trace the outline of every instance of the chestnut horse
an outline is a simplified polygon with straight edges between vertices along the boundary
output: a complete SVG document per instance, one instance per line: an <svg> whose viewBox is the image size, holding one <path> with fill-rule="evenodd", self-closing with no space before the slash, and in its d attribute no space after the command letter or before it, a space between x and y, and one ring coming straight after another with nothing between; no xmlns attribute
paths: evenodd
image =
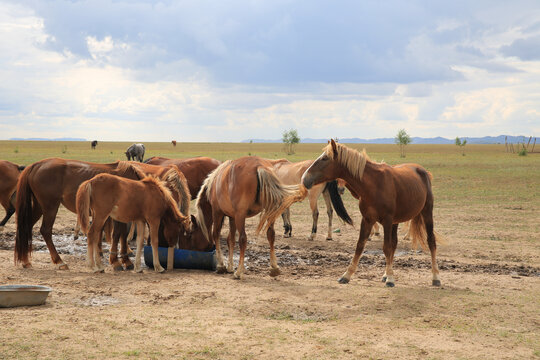
<svg viewBox="0 0 540 360"><path fill-rule="evenodd" d="M432 271L432 286L440 286L439 272L436 260L436 247L437 237L433 230L433 205L434 201L431 185L431 174L418 164L405 164L394 166L371 162L365 152L362 153L331 140L322 153L304 174L301 181L308 189L316 184L326 182L338 178L344 179L347 183L347 187L356 198L360 198L359 205L362 216L361 228L355 254L348 269L339 280L340 283L348 283L355 271L374 222L382 223L384 233L384 242L383 249L386 259L386 269L383 279L387 286L393 287L395 283L392 267L394 255L397 245L397 231L399 223L411 220L410 230L413 246L419 243L426 249L426 238L431 253Z"/></svg>
<svg viewBox="0 0 540 360"><path fill-rule="evenodd" d="M223 163L207 177L197 197L197 220L208 238L208 228L203 217L203 206L211 206L213 224L212 231L212 237L216 246L217 272L232 271L232 256L236 229L239 233L240 256L237 269L234 275L236 279L241 279L244 272L244 256L247 243L247 238L245 228L245 219L261 213L260 221L257 229L257 233L265 229L270 247L270 254L271 276L277 276L280 272L274 250L275 233L274 228L274 223L277 217L294 202L302 200L308 194L302 185L283 185L275 174L271 163L267 160L252 155ZM219 240L223 220L226 215L231 219L231 225L228 244L229 248L229 265L225 268Z"/></svg>
<svg viewBox="0 0 540 360"><path fill-rule="evenodd" d="M138 162L130 162L128 163L140 172L139 178L143 178L149 174L163 180L171 192L173 197L178 204L179 209L184 216L189 216L189 210L191 198L187 182L185 177L182 172L178 171L177 167L173 165L159 166L146 164ZM114 223L114 229L109 257L109 261L114 270L132 269L133 265L128 256L129 249L127 242L129 238L127 224L116 221ZM180 232L179 246L186 247L191 245L191 239L190 232L186 233ZM118 260L118 245L119 241L121 246L120 252L122 265ZM162 227L160 227L160 239L164 239L163 234ZM141 226L140 232L138 228L138 233L143 234L145 226ZM136 224L132 224L131 230L135 230ZM167 241L163 240L164 246L167 246Z"/></svg>
<svg viewBox="0 0 540 360"><path fill-rule="evenodd" d="M109 217L120 222L145 222L149 224L151 238L154 268L156 272L163 272L164 268L160 265L158 253L158 232L161 220L163 224L163 232L169 246L169 259L168 268L172 269L172 255L182 227L188 231L190 226L190 218L181 213L170 191L163 183L153 176L146 177L140 181L132 180L104 173L82 183L77 191L76 206L79 222L83 231L88 234L88 264L95 271L103 271L97 244L104 225ZM143 231L138 234L136 261L135 271L140 271L140 261ZM92 214L92 224L90 225L89 214ZM172 169L167 173L177 171Z"/></svg>
<svg viewBox="0 0 540 360"><path fill-rule="evenodd" d="M6 213L5 216L0 223L0 230L2 230L4 226L15 212L15 191L17 186L17 182L21 171L26 167L24 166L20 166L11 162L3 160L0 160L0 203L4 208Z"/></svg>
<svg viewBox="0 0 540 360"><path fill-rule="evenodd" d="M32 229L35 223L43 216L40 231L49 250L52 261L60 269L68 269L67 265L60 258L52 241L52 230L60 204L64 205L67 209L75 213L76 211L75 199L78 187L82 182L90 179L99 173L109 173L133 179L140 179L140 171L127 162L118 162L106 164L93 163L75 160L68 160L57 158L52 158L39 161L28 166L21 174L18 182L16 200L17 226L15 242L15 264L22 262L23 267L31 267L29 256L32 250Z"/></svg>
<svg viewBox="0 0 540 360"><path fill-rule="evenodd" d="M335 203L336 211L341 211L344 207L340 195L344 190L344 183L341 179L337 179L341 186L341 190L336 184L328 183L323 183L315 185L308 191L308 197L313 219L312 230L308 240L312 240L316 237L319 213L317 203L319 197L322 193L326 205L328 218L328 230L326 240L332 240L332 222L333 214L332 203ZM313 162L313 160L307 160L293 163L284 158L277 160L269 160L273 165L276 174L283 184L290 185L300 184L302 175L309 167ZM284 237L292 237L292 225L290 219L290 210L289 208L284 211L282 215L284 225Z"/></svg>

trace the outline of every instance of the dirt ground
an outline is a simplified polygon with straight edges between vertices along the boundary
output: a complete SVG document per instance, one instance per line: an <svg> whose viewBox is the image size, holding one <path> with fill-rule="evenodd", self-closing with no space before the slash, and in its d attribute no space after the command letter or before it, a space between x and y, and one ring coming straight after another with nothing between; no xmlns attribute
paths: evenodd
<svg viewBox="0 0 540 360"><path fill-rule="evenodd" d="M44 306L0 309L0 359L174 358L199 359L418 359L527 359L540 357L540 276L538 234L530 234L531 224L539 219L531 209L465 208L458 215L450 208L438 208L435 215L436 227L447 239L447 244L439 247L442 288L431 287L430 255L409 249L409 242L400 240L395 263L396 288L386 288L380 280L385 268L381 237L374 236L368 244L357 271L348 285L338 284L337 279L347 268L355 248L358 230L334 220L335 228L339 228L332 241L325 240L327 219L324 206L320 206L319 234L314 241L307 240L312 223L306 202L293 206L293 237L285 240L281 235L281 219L276 223L278 261L283 273L275 279L268 275L268 245L266 239L253 234L257 218L248 220L247 274L244 280L234 280L232 275L200 270L177 270L158 275L148 268L141 274L113 271L109 268L102 274L93 274L85 266L85 241L72 242L75 215L61 208L55 228L55 240L70 271L56 270L35 226L33 269L24 269L13 265L14 220L10 221L0 236L0 284L37 284L51 286L53 290ZM497 216L512 217L516 211L522 225L508 230L496 230ZM359 212L350 210L352 217L358 224ZM351 200L346 207L357 209ZM500 241L511 235L513 241Z"/></svg>

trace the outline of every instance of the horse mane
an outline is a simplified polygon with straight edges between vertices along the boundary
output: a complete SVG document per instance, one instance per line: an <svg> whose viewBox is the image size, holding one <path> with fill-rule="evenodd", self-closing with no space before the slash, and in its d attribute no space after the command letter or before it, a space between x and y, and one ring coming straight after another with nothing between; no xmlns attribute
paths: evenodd
<svg viewBox="0 0 540 360"><path fill-rule="evenodd" d="M361 181L363 175L366 163L371 160L370 159L364 148L361 153L355 149L349 148L339 143L335 143L336 147L336 154L331 144L328 144L323 150L329 157L343 166L355 177Z"/></svg>
<svg viewBox="0 0 540 360"><path fill-rule="evenodd" d="M126 175L129 171L133 171L139 179L139 180L143 179L147 176L146 175L138 166L134 165L128 161L118 161L116 170L119 174L124 175Z"/></svg>
<svg viewBox="0 0 540 360"><path fill-rule="evenodd" d="M178 208L170 190L165 186L165 182L157 178L152 175L149 175L145 177L140 181L146 184L152 184L156 186L162 194L164 198L164 201L170 206L171 210L176 218L181 219L185 218Z"/></svg>
<svg viewBox="0 0 540 360"><path fill-rule="evenodd" d="M223 168L229 165L232 160L227 160L221 164L216 168L207 176L202 185L197 196L196 206L197 212L195 217L198 225L201 229L206 239L210 240L207 227L205 222L204 215L202 208L202 201L209 201L209 196L214 183L217 176L221 173Z"/></svg>
<svg viewBox="0 0 540 360"><path fill-rule="evenodd" d="M179 201L180 212L185 215L189 217L190 208L191 196L187 182L186 178L182 172L178 171L176 167L172 166L163 176L163 180L172 188L176 190L180 198Z"/></svg>

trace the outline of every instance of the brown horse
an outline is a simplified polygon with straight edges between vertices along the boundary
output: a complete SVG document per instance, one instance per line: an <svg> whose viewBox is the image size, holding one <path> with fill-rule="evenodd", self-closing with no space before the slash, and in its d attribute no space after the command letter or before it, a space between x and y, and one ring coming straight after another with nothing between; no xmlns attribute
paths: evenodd
<svg viewBox="0 0 540 360"><path fill-rule="evenodd" d="M7 222L15 212L15 191L20 173L25 167L4 160L0 160L0 203L4 208L6 213L5 216L0 223L0 229L1 231Z"/></svg>
<svg viewBox="0 0 540 360"><path fill-rule="evenodd" d="M212 237L216 246L217 266L217 273L232 271L232 256L236 229L239 233L240 256L238 266L234 276L238 279L242 278L244 271L244 256L247 243L247 238L245 228L245 219L261 213L260 221L256 233L266 230L270 248L270 276L276 276L280 274L274 249L275 233L273 225L277 217L294 202L302 200L308 194L302 185L287 186L282 184L276 175L270 162L255 156L249 156L227 161L219 166L205 181L197 197L197 220L208 238L208 228L202 215L203 206L211 206L213 223ZM231 225L228 244L229 248L229 265L225 268L219 240L223 220L226 215L231 219Z"/></svg>
<svg viewBox="0 0 540 360"><path fill-rule="evenodd" d="M172 140L171 142L174 148L175 146L176 148L177 143L176 140Z"/></svg>
<svg viewBox="0 0 540 360"><path fill-rule="evenodd" d="M347 187L356 198L360 198L359 206L362 216L361 228L355 254L348 269L339 280L340 283L348 283L355 271L372 227L376 221L382 224L384 232L384 242L383 249L386 259L386 270L382 280L391 288L395 284L392 267L394 255L397 245L397 231L399 223L412 219L410 227L413 245L419 242L425 249L427 236L427 243L431 252L432 268L432 285L437 286L441 285L436 258L436 235L433 230L433 205L434 201L431 185L431 174L418 164L405 164L393 166L371 162L365 152L362 153L331 140L322 153L304 174L302 180L303 184L309 189L315 184L325 182L337 178L343 178L347 183Z"/></svg>
<svg viewBox="0 0 540 360"><path fill-rule="evenodd" d="M188 232L190 225L190 218L181 213L169 189L159 180L151 176L147 177L140 181L131 180L104 173L82 183L77 191L76 202L78 220L84 232L88 234L88 264L95 271L103 271L97 245L104 225L109 217L120 222L145 222L149 224L152 243L153 260L155 271L161 272L165 271L159 262L158 249L158 233L160 222L163 222L163 230L169 246L169 262L168 267L172 269L172 255L182 227ZM142 246L142 231L138 235L136 263L135 271L140 271L140 258ZM92 224L90 225L89 214L92 214ZM172 168L170 172L177 171Z"/></svg>
<svg viewBox="0 0 540 360"><path fill-rule="evenodd" d="M178 171L177 167L173 165L159 166L132 161L128 163L143 174L138 177L142 178L147 175L151 175L164 181L171 192L173 197L178 204L179 209L184 216L189 216L191 197L186 179L182 172ZM129 238L127 224L115 220L110 252L109 261L114 270L132 269L133 265L128 256L129 250L127 242ZM191 232L187 232L181 231L178 243L180 247L186 247L191 245ZM167 242L163 235L163 229L160 225L159 237L162 241L162 245L167 246ZM120 257L122 264L118 261L118 242L121 246L120 251ZM144 226L139 225L142 229L138 230L138 234L143 234L144 230ZM136 226L133 223L131 229L134 230ZM204 245L208 242L203 241Z"/></svg>
<svg viewBox="0 0 540 360"><path fill-rule="evenodd" d="M60 269L68 269L67 265L60 258L52 241L52 230L60 203L64 205L67 209L75 213L76 211L75 199L78 187L82 182L90 179L99 173L109 173L133 179L140 179L140 171L127 162L118 162L106 164L100 164L74 160L68 160L56 158L51 158L39 161L29 166L21 173L18 183L16 200L17 228L15 242L15 263L22 262L23 267L31 267L29 256L32 250L32 226L43 216L40 231L48 248L53 262Z"/></svg>
<svg viewBox="0 0 540 360"><path fill-rule="evenodd" d="M195 199L206 177L222 163L218 160L206 157L198 157L182 159L173 159L161 157L151 157L145 161L146 164L159 165L159 166L174 165L184 174L188 182L190 192L192 195L192 199Z"/></svg>
<svg viewBox="0 0 540 360"><path fill-rule="evenodd" d="M312 230L308 240L312 240L316 237L319 213L317 204L319 196L322 194L326 205L328 218L328 230L326 240L332 240L332 221L333 215L332 202L338 202L336 206L344 207L339 193L344 191L344 183L342 179L337 179L339 184L337 188L333 184L327 183L323 183L315 185L308 191L308 197L313 219ZM302 175L309 167L313 162L313 160L307 160L293 163L284 158L277 160L269 160L273 165L276 174L283 184L290 185L300 184ZM292 225L290 219L290 209L288 208L283 212L282 216L284 224L284 237L292 237ZM333 191L335 188L340 192Z"/></svg>

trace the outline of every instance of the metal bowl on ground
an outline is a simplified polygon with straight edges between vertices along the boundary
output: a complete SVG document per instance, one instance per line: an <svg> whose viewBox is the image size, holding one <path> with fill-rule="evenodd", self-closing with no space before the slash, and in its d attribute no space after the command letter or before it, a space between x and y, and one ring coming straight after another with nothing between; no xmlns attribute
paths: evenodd
<svg viewBox="0 0 540 360"><path fill-rule="evenodd" d="M38 285L2 285L0 288L0 307L32 306L44 304L48 295L53 290L50 287Z"/></svg>

